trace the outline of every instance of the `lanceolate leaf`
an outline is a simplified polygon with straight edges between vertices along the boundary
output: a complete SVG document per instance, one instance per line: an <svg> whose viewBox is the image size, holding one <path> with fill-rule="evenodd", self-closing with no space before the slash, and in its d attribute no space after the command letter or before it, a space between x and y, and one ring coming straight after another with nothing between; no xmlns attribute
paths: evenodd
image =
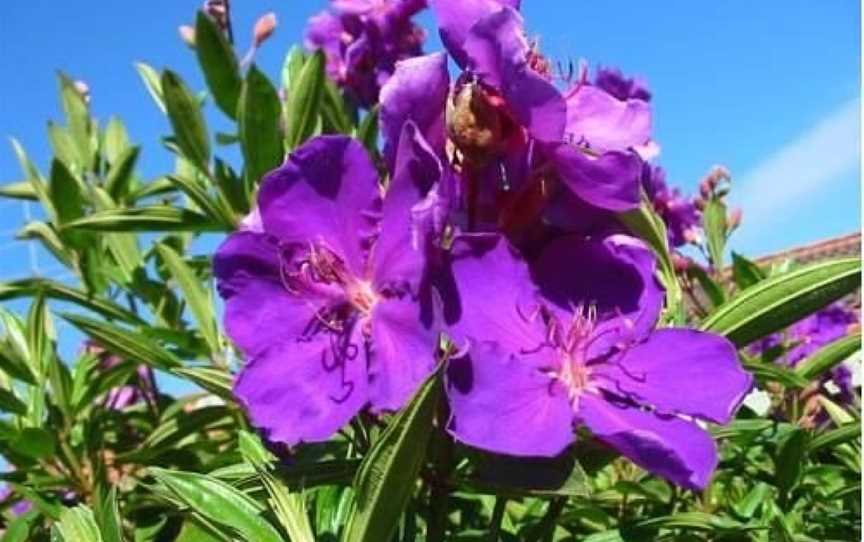
<svg viewBox="0 0 864 542"><path fill-rule="evenodd" d="M291 81L291 86L287 89L288 93L285 119L286 123L285 145L288 150L293 150L313 134L318 119L324 81L324 69L325 59L322 51L318 51L307 59L296 81Z"/></svg>
<svg viewBox="0 0 864 542"><path fill-rule="evenodd" d="M162 370L169 371L173 368L181 366L182 362L175 356L153 341L134 331L79 315L66 313L61 316L108 350L123 357L153 366Z"/></svg>
<svg viewBox="0 0 864 542"><path fill-rule="evenodd" d="M104 542L96 522L92 510L84 505L79 505L74 508L64 508L60 516L60 520L55 527L63 542Z"/></svg>
<svg viewBox="0 0 864 542"><path fill-rule="evenodd" d="M797 374L808 380L814 379L838 365L861 349L861 333L855 334L835 341L823 347L799 363L794 370Z"/></svg>
<svg viewBox="0 0 864 542"><path fill-rule="evenodd" d="M37 195L29 181L21 181L5 184L0 187L0 197L34 201L37 200Z"/></svg>
<svg viewBox="0 0 864 542"><path fill-rule="evenodd" d="M144 323L141 319L133 313L109 300L89 296L86 292L50 279L31 278L4 283L0 283L0 300L12 299L37 295L41 293L46 297L70 302L93 311L109 319L116 319L132 323Z"/></svg>
<svg viewBox="0 0 864 542"><path fill-rule="evenodd" d="M342 538L343 542L376 542L390 539L409 500L415 489L415 481L424 460L433 425L433 420L441 391L441 374L439 369L418 390L411 401L393 420L361 464L355 480L355 503Z"/></svg>
<svg viewBox="0 0 864 542"><path fill-rule="evenodd" d="M176 497L191 509L205 518L224 527L229 528L240 535L239 539L260 542L282 542L282 538L273 526L261 516L262 506L235 488L216 479L197 473L174 471L152 467L150 471L156 479L174 493Z"/></svg>
<svg viewBox="0 0 864 542"><path fill-rule="evenodd" d="M75 86L74 82L65 75L59 73L61 99L68 125L68 130L78 154L78 162L85 170L90 168L95 153L94 142L91 136L91 122L88 107L83 96Z"/></svg>
<svg viewBox="0 0 864 542"><path fill-rule="evenodd" d="M733 265L732 263L733 278L738 288L742 290L754 285L755 284L766 278L766 273L753 262L741 256L733 251L732 254Z"/></svg>
<svg viewBox="0 0 864 542"><path fill-rule="evenodd" d="M207 171L210 157L210 151L207 127L198 101L179 76L170 70L166 70L161 76L161 86L168 116L172 126L178 145L185 157L198 167L202 171Z"/></svg>
<svg viewBox="0 0 864 542"><path fill-rule="evenodd" d="M840 444L859 438L861 434L861 423L854 422L845 424L836 429L832 429L823 433L810 441L809 448L809 452L814 452L822 448L832 448Z"/></svg>
<svg viewBox="0 0 864 542"><path fill-rule="evenodd" d="M51 163L49 193L55 210L57 214L57 220L61 225L79 218L84 214L83 201L81 186L63 162L55 159Z"/></svg>
<svg viewBox="0 0 864 542"><path fill-rule="evenodd" d="M69 223L64 227L100 231L191 231L195 232L210 231L226 231L225 225L217 223L205 216L191 210L167 206L151 206L137 208L108 210L94 213Z"/></svg>
<svg viewBox="0 0 864 542"><path fill-rule="evenodd" d="M211 195L205 187L197 180L181 175L168 175L167 179L182 191L215 223L221 224L227 230L235 229L236 219L232 212L223 205L221 200Z"/></svg>
<svg viewBox="0 0 864 542"><path fill-rule="evenodd" d="M125 127L119 118L112 116L107 123L103 137L103 151L108 163L112 165L116 163L123 152L127 150L130 146L129 137Z"/></svg>
<svg viewBox="0 0 864 542"><path fill-rule="evenodd" d="M217 27L215 22L201 11L196 15L195 34L195 50L207 84L217 106L227 115L231 118L236 118L237 102L240 94L241 80L239 66L233 50L223 32Z"/></svg>
<svg viewBox="0 0 864 542"><path fill-rule="evenodd" d="M166 110L164 101L160 77L157 71L147 64L139 62L134 64L148 92L156 103L160 110L165 114Z"/></svg>
<svg viewBox="0 0 864 542"><path fill-rule="evenodd" d="M279 129L280 103L276 90L264 74L253 65L249 70L243 83L238 112L239 133L241 146L245 160L247 186L251 187L256 185L264 174L278 166L282 162L284 153Z"/></svg>
<svg viewBox="0 0 864 542"><path fill-rule="evenodd" d="M158 244L157 249L159 254L179 286L189 307L199 326L200 331L209 348L212 355L218 355L222 350L216 323L212 298L209 290L203 287L200 279L175 251L166 244Z"/></svg>
<svg viewBox="0 0 864 542"><path fill-rule="evenodd" d="M724 335L737 345L742 346L780 330L861 287L861 264L859 259L838 259L814 264L783 275L778 275L767 279L741 293L710 315L702 324L702 329Z"/></svg>
<svg viewBox="0 0 864 542"><path fill-rule="evenodd" d="M688 267L687 272L688 276L697 281L709 299L713 307L718 307L724 303L726 299L726 294L720 285L710 277L706 271L700 266L694 263Z"/></svg>
<svg viewBox="0 0 864 542"><path fill-rule="evenodd" d="M122 151L111 165L105 180L105 188L110 195L114 200L121 201L125 198L129 191L131 181L133 176L133 172L139 153L139 147L129 147Z"/></svg>
<svg viewBox="0 0 864 542"><path fill-rule="evenodd" d="M714 269L721 269L723 265L723 258L727 236L727 219L726 215L727 211L725 203L719 198L713 197L707 201L703 213L703 227L705 231L709 254Z"/></svg>

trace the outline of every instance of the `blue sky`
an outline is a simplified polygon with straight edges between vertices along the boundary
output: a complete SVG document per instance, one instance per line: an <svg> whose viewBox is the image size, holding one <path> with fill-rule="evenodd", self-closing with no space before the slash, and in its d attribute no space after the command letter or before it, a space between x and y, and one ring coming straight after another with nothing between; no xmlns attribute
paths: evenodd
<svg viewBox="0 0 864 542"><path fill-rule="evenodd" d="M662 2L598 2L522 0L529 31L540 38L542 50L554 60L587 58L591 65L618 66L647 80L654 94L656 138L664 149L659 162L667 168L670 181L691 192L701 177L713 164L725 164L734 175L733 202L744 207L744 225L732 246L753 256L859 229L859 122L860 6L858 1L779 0L708 2L669 0ZM145 147L139 164L145 176L155 176L172 168L171 156L159 146L158 138L169 131L167 121L148 97L133 67L134 60L177 70L197 90L204 86L192 52L177 38L177 25L192 21L199 0L151 0L140 2L5 0L0 5L0 137L16 136L45 172L50 156L45 130L47 119L61 119L55 74L58 69L90 84L94 114L103 121L115 113L125 121L134 141ZM306 18L323 7L325 1L247 0L235 3L235 30L241 55L248 43L253 22L262 13L273 10L279 18L279 28L257 57L259 65L275 78L286 50L300 39ZM22 205L0 202L0 280L26 274L31 264L25 244L11 245L11 232L23 223ZM19 180L20 174L10 147L0 143L0 182ZM440 47L430 14L420 18L430 31L427 51ZM51 258L41 253L36 262L47 275L60 273ZM221 114L211 108L211 129L225 124Z"/></svg>

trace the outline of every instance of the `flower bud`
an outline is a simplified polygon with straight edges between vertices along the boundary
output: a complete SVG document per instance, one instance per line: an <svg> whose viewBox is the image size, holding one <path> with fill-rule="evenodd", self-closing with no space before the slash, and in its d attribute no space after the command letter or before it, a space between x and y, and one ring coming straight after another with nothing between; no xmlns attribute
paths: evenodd
<svg viewBox="0 0 864 542"><path fill-rule="evenodd" d="M85 103L89 103L90 99L90 91L89 87L86 82L80 80L76 80L73 84L74 88L81 96Z"/></svg>
<svg viewBox="0 0 864 542"><path fill-rule="evenodd" d="M258 47L272 35L277 26L277 20L276 15L272 12L268 12L257 20L253 29L253 39L254 47Z"/></svg>
<svg viewBox="0 0 864 542"><path fill-rule="evenodd" d="M194 28L188 25L182 25L178 28L178 32L182 40L185 44L191 48L194 48L196 44L195 37L195 32Z"/></svg>
<svg viewBox="0 0 864 542"><path fill-rule="evenodd" d="M705 199L709 199L711 195L712 189L712 185L707 178L700 183L699 187L700 195Z"/></svg>

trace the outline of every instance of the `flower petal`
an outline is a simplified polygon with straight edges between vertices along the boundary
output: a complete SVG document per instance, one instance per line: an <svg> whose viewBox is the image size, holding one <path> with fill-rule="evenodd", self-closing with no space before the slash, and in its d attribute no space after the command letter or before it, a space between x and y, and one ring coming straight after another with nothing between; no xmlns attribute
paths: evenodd
<svg viewBox="0 0 864 542"><path fill-rule="evenodd" d="M534 137L542 141L559 142L563 139L567 113L567 105L560 91L549 81L531 68L528 64L529 45L524 35L522 16L512 9L504 8L485 16L470 28L464 44L470 70L479 76L482 81L501 92L513 116Z"/></svg>
<svg viewBox="0 0 864 542"><path fill-rule="evenodd" d="M383 201L379 235L374 247L373 279L378 287L397 282L412 284L414 293L422 275L425 262L424 247L412 242L413 236L412 211L424 198L433 186L441 180L443 173L441 162L426 142L415 124L409 120L402 131L395 169Z"/></svg>
<svg viewBox="0 0 864 542"><path fill-rule="evenodd" d="M484 16L502 9L505 5L518 10L520 0L430 0L429 3L436 17L442 41L450 54L463 69L467 61L463 46L470 28Z"/></svg>
<svg viewBox="0 0 864 542"><path fill-rule="evenodd" d="M251 360L241 371L235 384L234 393L247 410L253 425L265 432L269 440L286 443L291 446L304 442L319 442L327 440L349 421L366 404L368 397L365 351L360 331L356 328L349 340L326 333L317 334L310 340L285 340L272 346Z"/></svg>
<svg viewBox="0 0 864 542"><path fill-rule="evenodd" d="M574 441L573 420L574 415L565 391L540 371L541 361L538 356L518 356L493 342L472 343L468 356L449 361L446 382L451 414L448 430L456 439L475 447L494 452L518 456L556 456Z"/></svg>
<svg viewBox="0 0 864 542"><path fill-rule="evenodd" d="M410 120L415 123L431 147L439 155L443 156L445 137L444 117L447 97L449 92L449 79L446 56L443 52L408 59L397 62L393 75L381 89L379 121L384 142L383 154L390 170L394 170L397 149L404 124Z"/></svg>
<svg viewBox="0 0 864 542"><path fill-rule="evenodd" d="M565 186L586 202L597 207L620 212L636 208L639 203L640 180L642 169L640 158L635 153L614 151L605 153L596 158L590 158L573 145L566 143L547 146L550 157L555 164L560 179Z"/></svg>
<svg viewBox="0 0 864 542"><path fill-rule="evenodd" d="M655 474L681 486L692 489L703 489L708 483L718 461L716 446L710 435L695 424L676 417L667 417L644 411L630 405L613 403L593 394L584 394L580 397L578 417L599 439L613 447L636 464Z"/></svg>
<svg viewBox="0 0 864 542"><path fill-rule="evenodd" d="M542 296L567 315L575 308L586 310L590 307L595 308L597 322L591 349L592 355L603 355L614 346L642 339L653 329L663 304L663 290L655 276L655 260L652 251L635 239L624 235L615 235L602 239L585 239L577 235L568 235L550 242L532 265L532 272Z"/></svg>
<svg viewBox="0 0 864 542"><path fill-rule="evenodd" d="M435 369L439 330L435 321L424 313L420 303L410 299L389 299L377 303L372 316L372 330L373 336L372 353L369 369L369 396L373 411L395 411L403 407L420 385Z"/></svg>
<svg viewBox="0 0 864 542"><path fill-rule="evenodd" d="M567 119L566 134L570 141L579 143L585 142L592 148L600 152L616 150L622 151L643 146L651 140L652 128L651 104L640 99L632 99L620 100L600 88L589 85L583 85L567 98Z"/></svg>
<svg viewBox="0 0 864 542"><path fill-rule="evenodd" d="M363 235L371 231L368 213L374 209L380 198L377 172L366 151L359 142L345 136L319 136L309 141L292 153L283 165L266 176L260 188L258 199L264 230L285 242L306 244L312 242L324 244L344 260L355 276L363 276Z"/></svg>
<svg viewBox="0 0 864 542"><path fill-rule="evenodd" d="M325 295L299 298L289 293L284 286L281 278L278 240L271 236L247 231L235 233L229 236L216 252L214 259L214 273L218 282L218 290L226 303L224 321L226 331L232 340L249 356L254 356L284 338L300 336L313 318L316 310L330 299Z"/></svg>
<svg viewBox="0 0 864 542"><path fill-rule="evenodd" d="M527 266L512 249L506 239L497 235L480 234L459 236L453 244L451 267L453 283L458 290L457 295L448 297L446 290L442 293L445 303L445 317L451 325L449 332L452 340L461 346L468 342L480 343L490 341L499 343L509 351L531 350L544 341L543 325L538 317L532 322L530 317L537 307L536 291L529 274Z"/></svg>
<svg viewBox="0 0 864 542"><path fill-rule="evenodd" d="M655 332L644 342L626 350L620 357L597 367L597 371L610 380L609 389L615 393L624 393L638 403L653 407L658 411L670 414L683 414L699 417L721 424L728 423L752 386L752 376L741 368L734 346L722 336L688 329L663 329Z"/></svg>

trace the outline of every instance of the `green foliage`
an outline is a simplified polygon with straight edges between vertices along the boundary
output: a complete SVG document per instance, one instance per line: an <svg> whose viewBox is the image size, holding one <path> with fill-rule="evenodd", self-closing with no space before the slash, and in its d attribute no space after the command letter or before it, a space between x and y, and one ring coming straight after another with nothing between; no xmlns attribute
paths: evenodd
<svg viewBox="0 0 864 542"><path fill-rule="evenodd" d="M221 328L210 258L214 245L254 207L260 179L307 139L323 132L356 136L378 160L378 108L360 111L326 75L324 54L289 50L277 82L253 64L241 64L231 42L208 15L197 14L195 55L207 90L189 88L179 73L135 63L143 88L166 118L163 145L175 158L175 166L148 179L142 163L160 149L157 141L135 142L118 116L100 124L70 77L59 74L59 100L64 118L47 126L53 158L37 167L17 140L10 141L22 171L0 190L0 197L34 202L42 211L16 235L42 245L68 271L69 281L26 276L0 284L0 300L21 311L0 310L0 452L11 467L2 476L12 493L0 501L5 541L119 542L348 541L603 541L668 540L697 541L852 540L860 538L861 436L859 407L841 404L822 390L821 379L860 350L860 333L844 337L815 351L794 368L775 362L784 349L754 357L745 348L860 288L860 260L850 259L768 270L732 251L730 268L722 266L733 228L720 190L704 202L705 265L680 265L660 216L645 197L640 208L618 218L654 250L667 299L662 325L687 325L723 334L739 347L743 365L771 397L770 415L743 407L731 424L709 428L718 445L720 462L712 484L702 493L679 489L624 460L585 432L559 458L506 458L458 444L447 434L442 365L401 411L374 416L365 412L328 442L304 444L290 450L261 440L232 392L234 376L243 362ZM70 356L57 340L73 335L82 339ZM25 499L32 510L15 516L11 506ZM119 406L125 392L134 392L135 400ZM807 415L815 408L821 415L814 424ZM500 431L520 431L503 423Z"/></svg>

